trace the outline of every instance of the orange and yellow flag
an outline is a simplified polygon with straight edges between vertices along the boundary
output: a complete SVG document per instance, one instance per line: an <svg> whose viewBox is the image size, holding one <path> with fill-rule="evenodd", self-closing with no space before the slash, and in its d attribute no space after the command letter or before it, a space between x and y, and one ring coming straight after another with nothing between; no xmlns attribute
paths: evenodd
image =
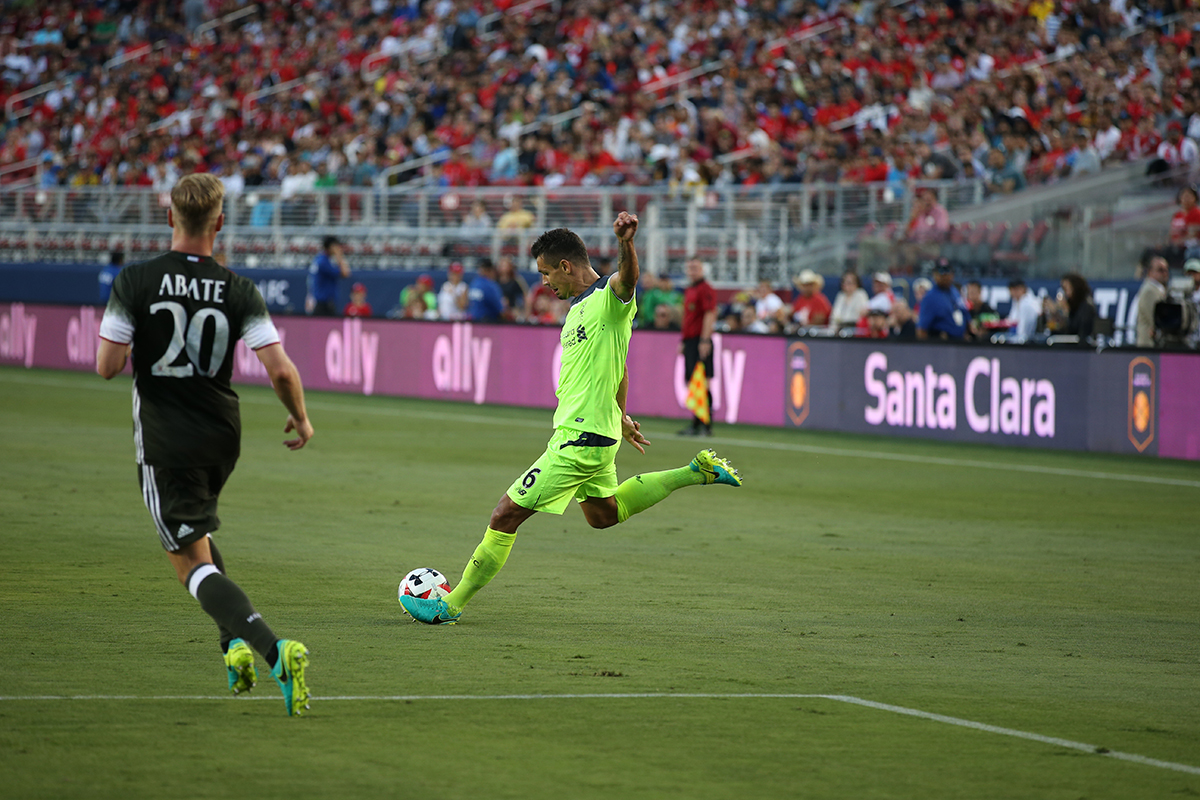
<svg viewBox="0 0 1200 800"><path fill-rule="evenodd" d="M707 425L711 424L711 412L709 407L707 378L704 363L698 361L688 384L688 391L685 404L703 424Z"/></svg>

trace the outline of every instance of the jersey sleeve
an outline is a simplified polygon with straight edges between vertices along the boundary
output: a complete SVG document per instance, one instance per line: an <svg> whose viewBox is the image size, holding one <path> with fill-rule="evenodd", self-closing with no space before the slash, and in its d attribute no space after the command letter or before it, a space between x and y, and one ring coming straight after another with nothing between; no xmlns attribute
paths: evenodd
<svg viewBox="0 0 1200 800"><path fill-rule="evenodd" d="M132 342L135 328L135 318L132 310L133 306L131 269L125 269L116 275L99 330L100 337L118 344L128 344Z"/></svg>
<svg viewBox="0 0 1200 800"><path fill-rule="evenodd" d="M255 286L251 283L249 289L245 291L245 305L241 335L247 346L254 351L281 341L278 332L271 319L264 300Z"/></svg>
<svg viewBox="0 0 1200 800"><path fill-rule="evenodd" d="M602 294L605 300L603 307L607 317L614 319L632 320L637 312L636 292L633 293L627 302L617 296L612 283L616 276L614 272L607 280Z"/></svg>

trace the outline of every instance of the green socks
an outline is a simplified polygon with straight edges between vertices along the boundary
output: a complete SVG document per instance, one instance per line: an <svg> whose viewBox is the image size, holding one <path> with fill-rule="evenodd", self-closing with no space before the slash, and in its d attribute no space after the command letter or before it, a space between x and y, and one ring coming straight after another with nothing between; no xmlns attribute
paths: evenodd
<svg viewBox="0 0 1200 800"><path fill-rule="evenodd" d="M483 538L463 572L460 582L444 600L452 609L460 610L486 585L497 575L506 562L517 534L502 532L488 527ZM631 516L647 509L664 499L678 488L704 483L704 475L685 466L680 468L635 476L620 484L615 495L618 508L618 520L623 523Z"/></svg>
<svg viewBox="0 0 1200 800"><path fill-rule="evenodd" d="M618 522L624 522L631 516L647 509L661 501L674 491L685 486L701 484L705 481L703 475L687 466L675 469L639 475L629 479L620 484L615 495L618 506Z"/></svg>
<svg viewBox="0 0 1200 800"><path fill-rule="evenodd" d="M462 609L476 593L495 577L506 562L517 534L497 531L488 527L483 538L463 572L460 582L450 594L444 598L446 603L453 608Z"/></svg>

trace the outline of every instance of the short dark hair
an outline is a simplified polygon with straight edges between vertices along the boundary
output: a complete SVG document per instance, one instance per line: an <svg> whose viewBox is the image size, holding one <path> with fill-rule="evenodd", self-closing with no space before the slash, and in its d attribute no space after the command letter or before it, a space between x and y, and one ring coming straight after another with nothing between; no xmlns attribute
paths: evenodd
<svg viewBox="0 0 1200 800"><path fill-rule="evenodd" d="M569 260L572 264L591 265L585 244L577 234L566 228L558 228L547 231L537 238L532 245L530 252L534 259L542 258L547 265L557 265L560 260Z"/></svg>
<svg viewBox="0 0 1200 800"><path fill-rule="evenodd" d="M323 237L322 244L322 248L327 252L334 244L341 244L337 237L330 235Z"/></svg>
<svg viewBox="0 0 1200 800"><path fill-rule="evenodd" d="M1144 252L1141 261L1142 269L1148 271L1150 268L1151 262L1161 257L1165 263L1166 259L1159 252L1152 250L1149 251Z"/></svg>
<svg viewBox="0 0 1200 800"><path fill-rule="evenodd" d="M1016 287L1025 287L1026 285L1025 281L1020 278L1014 278L1009 280L1008 284L1008 288L1012 289Z"/></svg>

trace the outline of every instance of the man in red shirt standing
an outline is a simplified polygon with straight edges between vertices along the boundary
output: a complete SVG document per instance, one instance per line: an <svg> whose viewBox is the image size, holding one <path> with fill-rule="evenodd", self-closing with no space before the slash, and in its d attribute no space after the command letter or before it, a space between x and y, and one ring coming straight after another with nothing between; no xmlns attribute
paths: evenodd
<svg viewBox="0 0 1200 800"><path fill-rule="evenodd" d="M685 359L685 379L690 379L698 363L703 362L707 378L711 381L713 374L713 359L712 336L717 314L716 291L706 279L706 264L695 257L686 262L685 269L689 284L684 293L682 328L682 341L680 347ZM711 420L707 425L694 415L689 426L679 431L679 435L702 436L712 436ZM712 397L709 389L708 396L708 407L712 409Z"/></svg>

